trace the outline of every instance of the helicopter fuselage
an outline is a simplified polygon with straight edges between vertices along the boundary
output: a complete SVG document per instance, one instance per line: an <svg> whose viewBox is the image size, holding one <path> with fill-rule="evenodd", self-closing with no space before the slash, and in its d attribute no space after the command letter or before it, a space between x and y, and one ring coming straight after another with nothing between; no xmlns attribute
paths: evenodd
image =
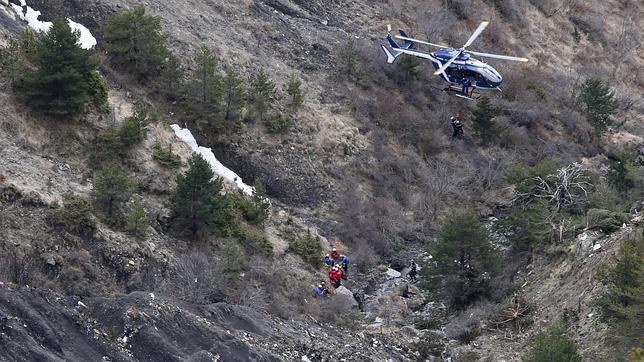
<svg viewBox="0 0 644 362"><path fill-rule="evenodd" d="M466 53L462 53L445 71L447 79L443 76L442 78L451 83L461 85L466 84L473 87L488 89L494 89L499 87L503 80L500 74L493 67L486 63L472 57ZM441 49L439 51L428 53L432 65L435 69L439 69L442 65L458 53L459 49Z"/></svg>

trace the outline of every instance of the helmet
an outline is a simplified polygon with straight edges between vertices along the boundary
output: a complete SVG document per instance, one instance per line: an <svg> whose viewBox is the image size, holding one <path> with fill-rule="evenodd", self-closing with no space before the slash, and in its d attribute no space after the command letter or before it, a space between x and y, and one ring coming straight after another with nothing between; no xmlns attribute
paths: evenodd
<svg viewBox="0 0 644 362"><path fill-rule="evenodd" d="M336 251L338 250L334 247L333 246L332 251Z"/></svg>
<svg viewBox="0 0 644 362"><path fill-rule="evenodd" d="M326 257L330 257L330 253L329 255L327 252Z"/></svg>
<svg viewBox="0 0 644 362"><path fill-rule="evenodd" d="M323 287L321 283L319 286L318 284L318 288L322 288Z"/></svg>

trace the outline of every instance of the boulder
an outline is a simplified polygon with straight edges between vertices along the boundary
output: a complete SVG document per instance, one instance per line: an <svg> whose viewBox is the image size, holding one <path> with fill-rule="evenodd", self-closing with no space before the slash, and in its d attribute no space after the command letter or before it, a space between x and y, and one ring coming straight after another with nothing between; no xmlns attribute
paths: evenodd
<svg viewBox="0 0 644 362"><path fill-rule="evenodd" d="M343 286L338 287L340 288L335 289L334 293L334 297L340 304L340 309L347 310L358 307L358 303L353 294L350 290Z"/></svg>
<svg viewBox="0 0 644 362"><path fill-rule="evenodd" d="M400 278L402 274L394 269L388 268L385 272L388 278L392 279L395 278Z"/></svg>

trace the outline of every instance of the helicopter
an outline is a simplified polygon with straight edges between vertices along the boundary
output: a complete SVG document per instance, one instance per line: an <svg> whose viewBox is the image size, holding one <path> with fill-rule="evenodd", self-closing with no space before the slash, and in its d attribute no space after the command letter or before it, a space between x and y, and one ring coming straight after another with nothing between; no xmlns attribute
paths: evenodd
<svg viewBox="0 0 644 362"><path fill-rule="evenodd" d="M457 96L469 99L474 99L480 96L478 89L499 89L503 79L497 70L485 62L476 59L471 55L506 60L528 62L528 58L478 52L466 50L484 30L490 22L483 21L460 49L410 38L405 31L399 29L399 35L392 36L390 24L388 28L387 39L392 49L384 45L380 45L387 56L387 64L393 64L400 55L406 54L430 60L435 70L434 75L441 75L443 79L449 83L448 87L442 90L452 92ZM415 49L415 43L427 45L439 48L439 51L431 52ZM397 42L394 37L404 41L402 45Z"/></svg>

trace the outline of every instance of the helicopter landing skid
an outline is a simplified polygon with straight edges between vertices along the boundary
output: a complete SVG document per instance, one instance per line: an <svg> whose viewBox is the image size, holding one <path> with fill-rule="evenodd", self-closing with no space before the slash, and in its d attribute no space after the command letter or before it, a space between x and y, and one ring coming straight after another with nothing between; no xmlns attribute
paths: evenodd
<svg viewBox="0 0 644 362"><path fill-rule="evenodd" d="M464 93L462 87L458 86L449 86L445 88L442 90L449 93L453 93L456 96L462 98L473 100L479 99L481 95L480 93L476 88L472 88L468 93L467 89Z"/></svg>

